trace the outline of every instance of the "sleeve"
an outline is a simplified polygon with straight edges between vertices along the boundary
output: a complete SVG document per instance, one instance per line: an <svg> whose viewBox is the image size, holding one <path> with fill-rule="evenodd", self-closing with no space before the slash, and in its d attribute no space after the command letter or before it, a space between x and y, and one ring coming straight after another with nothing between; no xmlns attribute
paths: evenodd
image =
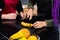
<svg viewBox="0 0 60 40"><path fill-rule="evenodd" d="M45 21L47 25L46 27L54 27L54 23L52 19L48 20L45 20Z"/></svg>
<svg viewBox="0 0 60 40"><path fill-rule="evenodd" d="M37 12L38 12L38 14L37 16L36 19L41 20L42 19L42 20L45 20L45 19L52 19L51 15L52 16L52 12L51 12L51 1L46 1L46 0L40 0L41 3L38 3L42 5L37 5L39 7ZM43 18L43 19L42 18Z"/></svg>
<svg viewBox="0 0 60 40"><path fill-rule="evenodd" d="M4 6L4 1L2 0L0 0L0 8L1 10Z"/></svg>
<svg viewBox="0 0 60 40"><path fill-rule="evenodd" d="M36 0L29 0L28 5L29 8L33 8L33 7L36 2Z"/></svg>
<svg viewBox="0 0 60 40"><path fill-rule="evenodd" d="M19 14L22 10L23 11L22 5L20 0L19 1L16 8L16 9Z"/></svg>

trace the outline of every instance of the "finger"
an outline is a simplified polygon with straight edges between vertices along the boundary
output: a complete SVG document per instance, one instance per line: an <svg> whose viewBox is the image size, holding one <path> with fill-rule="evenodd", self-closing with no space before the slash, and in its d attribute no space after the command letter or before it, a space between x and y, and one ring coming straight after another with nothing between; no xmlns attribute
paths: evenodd
<svg viewBox="0 0 60 40"><path fill-rule="evenodd" d="M42 28L43 26L39 24L37 25L35 25L34 28Z"/></svg>
<svg viewBox="0 0 60 40"><path fill-rule="evenodd" d="M33 26L37 27L40 26L40 25L41 24L37 23Z"/></svg>
<svg viewBox="0 0 60 40"><path fill-rule="evenodd" d="M33 26L37 24L36 21L33 25Z"/></svg>
<svg viewBox="0 0 60 40"><path fill-rule="evenodd" d="M23 17L23 13L21 11L20 16Z"/></svg>
<svg viewBox="0 0 60 40"><path fill-rule="evenodd" d="M33 19L32 18L32 15L31 14L29 20Z"/></svg>
<svg viewBox="0 0 60 40"><path fill-rule="evenodd" d="M38 21L34 23L33 26L39 23L38 22Z"/></svg>
<svg viewBox="0 0 60 40"><path fill-rule="evenodd" d="M27 19L27 15L28 14L24 13L22 18L25 19Z"/></svg>
<svg viewBox="0 0 60 40"><path fill-rule="evenodd" d="M26 15L25 14L21 15L24 17L21 18L22 20L26 18Z"/></svg>
<svg viewBox="0 0 60 40"><path fill-rule="evenodd" d="M26 18L21 18L21 20L24 20Z"/></svg>
<svg viewBox="0 0 60 40"><path fill-rule="evenodd" d="M29 14L27 14L27 18L29 18Z"/></svg>
<svg viewBox="0 0 60 40"><path fill-rule="evenodd" d="M43 26L37 25L39 26L35 27L36 28L41 28Z"/></svg>
<svg viewBox="0 0 60 40"><path fill-rule="evenodd" d="M38 23L36 21L33 25L34 28Z"/></svg>
<svg viewBox="0 0 60 40"><path fill-rule="evenodd" d="M26 16L25 12L23 15L24 19Z"/></svg>
<svg viewBox="0 0 60 40"><path fill-rule="evenodd" d="M25 19L27 19L27 14L25 12L24 15Z"/></svg>
<svg viewBox="0 0 60 40"><path fill-rule="evenodd" d="M16 14L19 15L17 11L16 10Z"/></svg>
<svg viewBox="0 0 60 40"><path fill-rule="evenodd" d="M22 17L26 17L26 14L24 13L21 14Z"/></svg>

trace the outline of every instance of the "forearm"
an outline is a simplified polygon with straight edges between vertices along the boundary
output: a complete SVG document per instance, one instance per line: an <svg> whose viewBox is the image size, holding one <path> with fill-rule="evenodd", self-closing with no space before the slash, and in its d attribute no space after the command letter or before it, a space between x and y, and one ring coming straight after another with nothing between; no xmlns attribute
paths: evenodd
<svg viewBox="0 0 60 40"><path fill-rule="evenodd" d="M28 5L29 8L34 8L32 7L36 4L36 0L29 0Z"/></svg>
<svg viewBox="0 0 60 40"><path fill-rule="evenodd" d="M31 1L30 2L29 0L28 5L29 10L30 8L33 9L33 5Z"/></svg>
<svg viewBox="0 0 60 40"><path fill-rule="evenodd" d="M4 6L4 1L2 0L0 0L0 8L3 8Z"/></svg>

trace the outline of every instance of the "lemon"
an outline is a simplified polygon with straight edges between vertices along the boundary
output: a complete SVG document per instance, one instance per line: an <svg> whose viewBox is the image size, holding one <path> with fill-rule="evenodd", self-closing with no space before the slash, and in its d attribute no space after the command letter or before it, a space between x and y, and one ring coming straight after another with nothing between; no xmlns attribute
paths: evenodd
<svg viewBox="0 0 60 40"><path fill-rule="evenodd" d="M21 39L17 39L20 40L28 40L25 38L19 38Z"/></svg>
<svg viewBox="0 0 60 40"><path fill-rule="evenodd" d="M10 36L11 39L17 39L23 37L28 38L30 35L30 31L26 28L24 28L20 30L16 33Z"/></svg>
<svg viewBox="0 0 60 40"><path fill-rule="evenodd" d="M20 30L24 35L22 36L28 38L30 35L30 31L26 28L24 28Z"/></svg>
<svg viewBox="0 0 60 40"><path fill-rule="evenodd" d="M30 40L37 40L37 37L33 35L32 35L27 39Z"/></svg>
<svg viewBox="0 0 60 40"><path fill-rule="evenodd" d="M16 33L10 36L12 37L9 38L13 39L17 39L23 36L24 34L23 33L19 31L19 32Z"/></svg>

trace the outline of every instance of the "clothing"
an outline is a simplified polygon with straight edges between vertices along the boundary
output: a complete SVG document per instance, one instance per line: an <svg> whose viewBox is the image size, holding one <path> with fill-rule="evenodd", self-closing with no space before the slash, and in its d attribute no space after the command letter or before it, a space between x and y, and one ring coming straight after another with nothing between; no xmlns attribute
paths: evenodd
<svg viewBox="0 0 60 40"><path fill-rule="evenodd" d="M18 28L16 28L17 26L15 26L15 21L16 21L16 19L15 20L12 20L12 19L4 19L5 21L2 20L1 22L6 22L5 24L2 23L2 26L0 26L0 32L5 35L5 36L10 37L10 35L11 35L17 32ZM9 9L6 9L6 11L4 12L4 14L7 14L9 13L12 12L12 10L10 10L10 7L11 7L11 9L12 9L12 6L11 5L8 5L8 3L5 3L5 1L8 2L8 1L11 2L12 0L0 0L0 7L2 10L5 10L4 8L6 7L9 8ZM17 0L18 1L17 4L13 3L13 6L16 6L14 7L13 13L16 9L20 15L20 12L23 11L22 6L20 0ZM13 0L13 1L16 1L16 0ZM16 28L14 31L14 28ZM8 13L7 11L9 11ZM7 7L6 4L7 4ZM11 25L11 26L8 26ZM10 22L12 22L10 23ZM11 27L9 28L9 27ZM10 28L12 28L10 29ZM9 30L7 31L7 30ZM8 7L9 6L9 7ZM7 13L6 12L7 12Z"/></svg>
<svg viewBox="0 0 60 40"><path fill-rule="evenodd" d="M35 18L39 20L35 20L38 21L47 21L45 22L49 25L53 25L53 21L52 19L51 21L52 17L52 11L51 13L52 8L51 10L52 4L51 6L52 2L51 0L30 0L28 4L29 8L33 8L34 4L38 3L37 4L38 11L37 9L38 15L36 16L39 16ZM52 24L50 24L51 22ZM47 27L48 27L48 26L47 25Z"/></svg>
<svg viewBox="0 0 60 40"><path fill-rule="evenodd" d="M47 28L46 32L45 30L41 33L41 35L40 34L37 34L38 32L41 32L39 31L40 29L38 30L30 28L32 32L36 32L37 35L40 36L42 40L58 40L56 39L57 36L55 35L57 34L54 28ZM2 32L7 35L6 36L8 36L8 37L16 32L20 29L19 27L20 27L20 21L19 21L19 24L16 25L15 22L11 24L11 23L9 24L8 25L5 23L5 25L2 26L6 28L3 28L4 30ZM52 23L52 20L50 20L50 18L47 18L45 19L44 17L41 16L33 17L33 19L31 21L28 21L28 22L32 22L32 23L36 21L40 20L40 21L44 21L44 20L47 21L49 23L49 25L51 25L50 22ZM19 6L17 7L17 11L20 12L20 9L19 9L20 7ZM27 22L28 19L27 20L22 20L22 21L26 21ZM6 30L8 30L8 32L6 33ZM49 17L50 15L46 16ZM49 19L49 20L46 20L46 19ZM53 27L53 26L50 26L50 27ZM44 18L43 20L42 18ZM6 23L7 21L5 21ZM11 25L10 27L9 25ZM11 27L12 29L10 29ZM55 32L56 34L54 34ZM53 39L51 39L52 37ZM14 24L12 25L12 24ZM18 25L18 27L17 26ZM12 30L14 30L12 31ZM15 30L17 30L15 31ZM42 13L41 13L42 14ZM43 13L44 14L44 13ZM39 19L38 18L39 18ZM40 19L41 18L41 19ZM11 22L11 21L10 21ZM9 23L9 22L8 22ZM53 25L53 24L52 24ZM6 26L6 27L5 26ZM21 26L22 27L22 26ZM48 26L49 27L49 26ZM8 29L9 28L9 29ZM38 32L37 31L38 31ZM54 38L53 37L54 37ZM49 39L50 38L50 39Z"/></svg>
<svg viewBox="0 0 60 40"><path fill-rule="evenodd" d="M22 6L20 0L3 0L4 2L4 7L2 13L3 14L13 13L17 12L15 11L19 9L17 8L20 8L19 11L19 12L22 11Z"/></svg>
<svg viewBox="0 0 60 40"><path fill-rule="evenodd" d="M48 23L47 27L50 26L50 28L53 24L52 15L51 9L52 10L51 8L52 4L51 6L52 2L51 0L44 1L42 0L30 0L28 4L29 9L30 8L33 8L34 4L38 3L37 4L38 12L37 10L38 14L37 16L32 16L34 17L30 20L26 19L21 21L23 21L33 23L37 21L46 21L47 25Z"/></svg>
<svg viewBox="0 0 60 40"><path fill-rule="evenodd" d="M45 21L47 23L46 30L40 34L37 35L40 35L40 39L43 40L58 40L59 39L58 30L56 26L55 26L53 21L52 18L52 11L51 13L52 8L51 10L52 5L50 4L52 4L52 0L30 0L28 4L29 8L33 8L34 4L38 3L37 4L38 11L37 9L38 14L35 18L36 20L34 21ZM38 29L36 32L39 33L37 31L39 31ZM43 35L44 35L44 36L43 37Z"/></svg>
<svg viewBox="0 0 60 40"><path fill-rule="evenodd" d="M4 3L3 0L0 0L0 8L3 8L4 7Z"/></svg>
<svg viewBox="0 0 60 40"><path fill-rule="evenodd" d="M4 3L3 0L0 0L0 28L2 24L1 16L2 14L2 10L4 6L2 4Z"/></svg>
<svg viewBox="0 0 60 40"><path fill-rule="evenodd" d="M58 25L59 35L59 40L60 40L60 24Z"/></svg>
<svg viewBox="0 0 60 40"><path fill-rule="evenodd" d="M14 13L16 12L16 6L18 2L18 0L4 0L5 4L5 6L2 12L3 14Z"/></svg>

